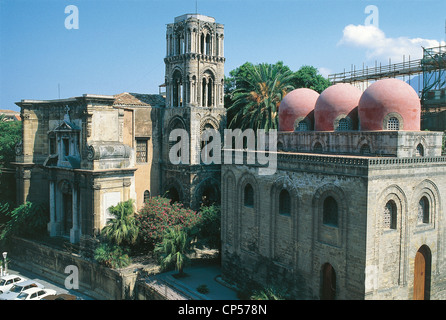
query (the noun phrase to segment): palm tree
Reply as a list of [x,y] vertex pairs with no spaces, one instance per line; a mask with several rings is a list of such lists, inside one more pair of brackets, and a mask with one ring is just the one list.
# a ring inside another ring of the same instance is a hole
[[183,275],[185,265],[190,261],[187,255],[191,250],[191,239],[188,234],[187,230],[177,225],[173,227],[166,230],[164,236],[163,241],[156,246],[155,252],[160,254],[161,266],[163,269],[175,263],[175,267],[179,275]]
[[122,243],[135,243],[138,235],[138,228],[133,214],[134,212],[133,200],[131,198],[130,200],[123,202],[118,203],[116,206],[111,206],[109,209],[110,214],[112,214],[115,218],[108,221],[106,225],[102,230],[102,234],[107,238],[118,245]]
[[231,98],[232,104],[227,111],[233,115],[233,117],[229,124],[229,128],[239,128],[243,130],[250,128],[255,130],[260,129],[269,130],[278,128],[278,108],[283,97],[294,88],[292,84],[296,75],[288,68],[279,63],[273,65],[264,63],[259,65],[245,64],[245,74],[236,75],[236,82],[242,86],[234,90]]

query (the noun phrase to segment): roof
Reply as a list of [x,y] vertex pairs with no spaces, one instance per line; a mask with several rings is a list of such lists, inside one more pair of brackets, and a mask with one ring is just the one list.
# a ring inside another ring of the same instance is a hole
[[165,104],[165,99],[162,95],[156,94],[147,94],[131,93],[126,92],[119,94],[115,95],[115,100],[113,104],[115,106],[157,106]]

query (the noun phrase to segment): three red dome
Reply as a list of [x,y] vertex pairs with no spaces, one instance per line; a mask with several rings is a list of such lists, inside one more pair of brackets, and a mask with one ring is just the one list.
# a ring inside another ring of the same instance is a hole
[[404,81],[391,78],[376,81],[363,92],[352,85],[343,83],[333,85],[324,90],[320,95],[314,90],[302,88],[291,91],[282,101],[279,108],[279,131],[294,131],[297,119],[306,119],[312,123],[315,131],[333,131],[339,129],[342,121],[344,122],[342,129],[367,131],[388,130],[420,131],[421,105],[419,97],[413,88]]

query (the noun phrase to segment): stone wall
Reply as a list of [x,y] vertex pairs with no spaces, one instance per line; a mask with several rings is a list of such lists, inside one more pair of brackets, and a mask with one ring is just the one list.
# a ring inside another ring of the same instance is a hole
[[65,273],[65,268],[70,265],[78,267],[79,274],[79,291],[99,300],[110,300],[131,299],[134,293],[135,283],[137,279],[138,273],[133,273],[134,269],[114,270],[102,266],[93,261],[84,260],[77,254],[59,250],[42,244],[20,238],[14,238],[14,244],[8,252],[11,260],[19,266],[51,280],[63,286],[66,278],[71,273]]
[[[445,231],[445,211],[444,204],[446,185],[446,157],[384,158],[366,158],[358,157],[279,153],[277,173],[273,175],[259,175],[257,165],[222,165],[222,263],[223,275],[229,280],[247,284],[248,280],[264,285],[287,286],[296,298],[319,299],[321,290],[322,266],[328,263],[336,270],[336,299],[413,299],[414,255],[423,245],[429,247],[432,256],[430,299],[443,299],[446,293],[444,244],[446,240]],[[395,231],[384,230],[381,226],[384,208],[389,198],[398,203],[398,222]],[[335,225],[324,222],[324,201],[330,196],[337,202],[338,216]],[[431,220],[429,224],[417,223],[418,202],[423,195],[429,199]],[[281,190],[287,190],[290,195],[290,214],[281,214],[279,202]],[[245,188],[249,183],[254,189],[253,205],[245,205]]]

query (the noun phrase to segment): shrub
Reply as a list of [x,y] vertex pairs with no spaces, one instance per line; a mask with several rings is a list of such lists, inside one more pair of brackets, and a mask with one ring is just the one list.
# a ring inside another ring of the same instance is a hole
[[174,227],[169,227],[165,232],[161,243],[158,243],[155,249],[155,253],[158,254],[162,269],[166,269],[175,264],[176,271],[177,269],[182,276],[184,268],[190,261],[187,255],[191,252],[191,238],[189,237],[189,233],[187,229],[183,228],[179,225],[175,225]]
[[197,231],[197,235],[199,243],[213,249],[220,249],[221,245],[221,213],[220,206],[216,205],[206,207],[206,206],[201,207],[200,212],[200,217],[198,222],[196,226]]
[[102,230],[101,233],[107,240],[118,245],[123,244],[134,244],[138,235],[138,228],[133,214],[134,210],[133,206],[134,202],[131,198],[130,200],[123,202],[118,203],[116,206],[111,206],[109,209],[110,214],[114,216],[114,218],[110,219]]
[[30,202],[26,202],[10,212],[5,213],[9,219],[5,224],[0,235],[1,242],[10,240],[11,237],[15,235],[24,236],[30,236],[32,237],[41,235],[45,233],[49,219],[48,216],[48,211],[46,205],[39,203],[35,204]]
[[199,293],[204,294],[205,294],[209,293],[209,289],[206,284],[201,284],[203,285],[199,285],[196,289]]
[[107,267],[112,268],[122,268],[127,266],[131,264],[131,259],[125,249],[117,245],[113,244],[106,243],[102,243],[99,247],[95,249],[94,256],[95,260],[99,263]]
[[170,199],[157,196],[149,199],[144,205],[135,218],[139,229],[139,240],[148,245],[152,249],[162,241],[164,234],[167,229],[178,225],[180,229],[187,228],[191,235],[195,233],[195,227],[201,215],[190,209],[184,208],[182,204],[178,203],[170,203]]

